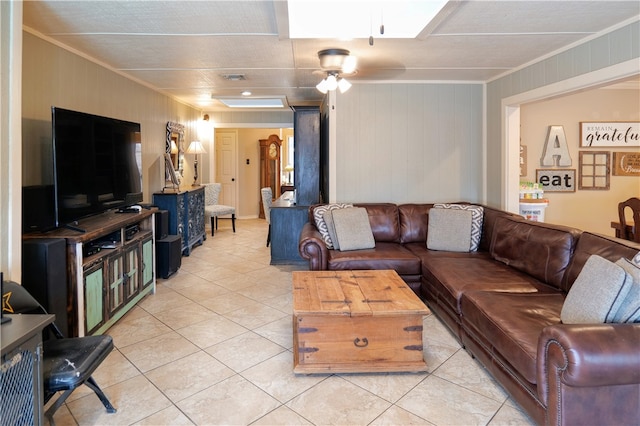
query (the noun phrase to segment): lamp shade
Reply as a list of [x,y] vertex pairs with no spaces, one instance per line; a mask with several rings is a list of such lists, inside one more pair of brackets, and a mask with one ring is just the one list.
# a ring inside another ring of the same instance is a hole
[[200,141],[192,141],[189,146],[186,152],[186,153],[191,154],[203,154],[207,153]]

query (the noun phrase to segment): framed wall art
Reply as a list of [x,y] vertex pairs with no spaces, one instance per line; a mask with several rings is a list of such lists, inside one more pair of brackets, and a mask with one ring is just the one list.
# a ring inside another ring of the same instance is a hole
[[536,182],[541,185],[544,192],[576,192],[576,169],[536,169]]
[[580,122],[580,147],[613,147],[617,148],[626,147],[640,147],[640,122],[619,122],[613,121],[611,122],[599,121],[597,122]]
[[605,151],[579,151],[579,172],[578,189],[583,190],[610,190],[610,168],[609,164],[610,158],[610,153]]
[[612,174],[615,176],[631,176],[640,177],[640,152],[613,152]]

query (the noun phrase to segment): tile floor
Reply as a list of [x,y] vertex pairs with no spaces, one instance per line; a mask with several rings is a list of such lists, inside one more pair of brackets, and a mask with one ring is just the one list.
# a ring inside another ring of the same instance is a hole
[[156,294],[148,296],[107,332],[113,336],[116,348],[93,376],[119,411],[108,415],[97,398],[86,386],[76,390],[54,418],[57,425],[406,425],[529,425],[533,423],[480,366],[460,346],[434,315],[424,318],[425,356],[429,369],[426,373],[373,374],[293,375],[292,370],[291,287],[291,266],[270,266],[270,251],[265,247],[267,228],[265,220],[237,220],[237,233],[232,233],[229,221],[220,220],[219,231],[182,259],[182,268],[167,280],[158,279]]

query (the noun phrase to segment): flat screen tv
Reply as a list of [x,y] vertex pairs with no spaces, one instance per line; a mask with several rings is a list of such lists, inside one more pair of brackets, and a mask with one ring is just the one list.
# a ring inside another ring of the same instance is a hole
[[142,201],[141,150],[140,124],[60,108],[52,106],[52,118],[55,222],[57,227],[77,225],[79,219],[107,211],[132,205]]

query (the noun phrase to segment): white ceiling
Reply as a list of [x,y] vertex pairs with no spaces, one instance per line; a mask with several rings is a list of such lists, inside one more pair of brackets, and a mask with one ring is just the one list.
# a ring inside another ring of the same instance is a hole
[[[637,19],[640,14],[640,1],[577,1],[567,0],[545,1],[450,1],[435,18],[415,39],[390,39],[374,32],[374,44],[370,47],[368,39],[343,40],[329,39],[289,39],[287,2],[283,0],[223,1],[59,1],[24,1],[24,24],[26,29],[77,51],[121,73],[204,111],[228,109],[213,97],[239,97],[242,90],[250,90],[254,97],[286,97],[289,105],[318,104],[323,96],[314,87],[321,80],[317,51],[328,48],[345,48],[358,58],[358,71],[349,81],[486,81],[621,23]],[[341,3],[355,1],[362,5],[363,13],[369,13],[368,2],[361,0],[324,1],[338,10]],[[241,81],[226,81],[224,74],[243,74],[246,79]]]

